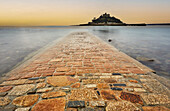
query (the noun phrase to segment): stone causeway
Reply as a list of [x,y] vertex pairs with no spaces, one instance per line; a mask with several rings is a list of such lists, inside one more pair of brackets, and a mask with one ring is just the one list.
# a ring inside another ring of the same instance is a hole
[[158,80],[151,76],[154,71],[110,45],[101,40],[97,37],[87,32],[73,32],[52,46],[39,53],[24,64],[21,65],[10,72],[7,77],[0,85],[0,111],[170,111],[170,96],[169,89],[159,82]]

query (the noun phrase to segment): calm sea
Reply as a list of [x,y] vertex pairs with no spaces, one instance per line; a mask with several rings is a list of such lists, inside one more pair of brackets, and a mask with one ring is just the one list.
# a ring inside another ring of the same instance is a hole
[[134,58],[138,58],[139,57],[152,59],[155,60],[151,62],[145,61],[141,61],[142,63],[155,70],[157,73],[159,75],[170,78],[170,26],[157,26],[135,27],[119,27],[107,26],[83,27],[73,26],[75,27],[67,26],[58,26],[54,27],[0,27],[0,75],[8,72],[17,64],[23,60],[27,55],[32,53],[60,38],[65,36],[71,32],[84,31],[88,31],[93,34],[99,37],[106,42],[110,39],[113,41],[109,43],[130,56]]

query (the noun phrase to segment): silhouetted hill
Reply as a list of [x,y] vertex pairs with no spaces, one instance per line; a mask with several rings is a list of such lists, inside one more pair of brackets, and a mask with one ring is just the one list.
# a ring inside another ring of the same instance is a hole
[[111,18],[110,14],[104,13],[106,14],[103,14],[99,17],[98,18],[94,17],[94,19],[90,22],[87,23],[89,24],[81,24],[78,26],[146,26],[146,24],[145,23],[139,24],[128,24],[124,23],[119,19],[113,16]]
[[106,14],[101,15],[100,17],[96,19],[96,18],[93,19],[91,23],[95,23],[98,24],[103,23],[108,24],[119,23],[123,23],[121,20],[114,17],[111,17],[110,14],[104,13]]

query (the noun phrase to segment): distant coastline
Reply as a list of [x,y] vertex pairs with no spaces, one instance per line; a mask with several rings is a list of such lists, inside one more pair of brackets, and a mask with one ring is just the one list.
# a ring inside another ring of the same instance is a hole
[[170,26],[170,23],[162,23],[148,24],[142,23],[140,24],[111,24],[113,25],[106,24],[102,24],[98,25],[100,24],[96,25],[85,24],[75,25],[73,26],[161,26],[159,25],[164,26],[165,25],[166,26]]
[[153,24],[146,24],[149,25],[170,25],[170,23],[155,23]]
[[138,24],[127,24],[123,23],[125,24],[81,24],[77,26],[146,26],[148,25],[144,23]]

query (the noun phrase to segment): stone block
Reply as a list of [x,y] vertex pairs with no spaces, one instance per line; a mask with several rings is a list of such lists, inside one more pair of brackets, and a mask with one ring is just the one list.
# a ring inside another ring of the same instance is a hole
[[0,97],[0,106],[4,106],[8,105],[11,101],[8,97]]
[[44,93],[42,94],[42,98],[46,98],[57,97],[65,96],[67,94],[65,92],[59,91],[55,91],[57,92],[52,92]]
[[101,90],[101,94],[103,99],[108,100],[117,100],[116,96],[115,98],[115,93],[111,90]]
[[115,86],[126,86],[126,84],[112,84]]
[[147,105],[151,105],[164,104],[169,104],[170,102],[170,101],[167,95],[159,94],[149,93],[151,94],[141,94],[141,96]]
[[67,107],[72,108],[85,107],[85,101],[68,101],[67,106]]
[[146,90],[142,88],[134,88],[134,91],[139,93],[143,93],[147,91]]
[[97,85],[95,84],[88,84],[84,86],[87,88],[96,88]]
[[67,76],[51,76],[53,77],[48,77],[47,79],[47,83],[52,85],[53,86],[67,86],[79,81],[78,79],[73,77]]
[[0,87],[0,93],[9,91],[10,90],[14,87],[10,86],[3,86],[5,87]]
[[129,102],[135,103],[139,103],[139,104],[143,105],[143,101],[141,100],[140,95],[133,94],[124,92],[121,92],[120,98],[124,100],[131,101]]
[[28,79],[21,79],[17,80],[9,81],[5,81],[0,85],[20,85],[24,84],[27,80]]
[[131,87],[142,88],[142,86],[140,84],[136,83],[129,83],[131,82],[127,83],[127,86]]
[[71,90],[71,95],[69,97],[70,100],[89,100],[98,99],[98,96],[96,91],[91,89],[75,89]]
[[81,81],[84,83],[82,84],[92,84],[103,83],[105,81],[102,79],[85,79]]
[[17,96],[22,95],[31,90],[36,86],[32,84],[25,84],[27,85],[22,85],[16,86],[7,94],[10,95],[16,95]]
[[109,85],[106,83],[98,83],[97,86],[99,89],[109,89]]
[[65,102],[66,102],[65,98],[54,98],[56,99],[52,99],[42,100],[35,105],[32,109],[32,111],[64,111],[65,109]]
[[36,77],[32,78],[28,78],[28,80],[37,80],[41,78],[39,77]]
[[14,111],[29,111],[30,109],[30,107],[25,107],[27,108],[18,108]]
[[141,110],[132,103],[127,101],[118,101],[116,102],[109,102],[109,103],[106,108],[106,111],[139,111]]
[[12,103],[17,106],[22,106],[26,107],[31,106],[38,101],[39,95],[28,95],[24,96],[21,96],[14,99]]
[[81,83],[80,85],[80,83],[76,83],[70,86],[73,88],[80,88]]
[[117,80],[112,78],[108,78],[103,80],[107,83],[116,83],[117,81]]
[[138,81],[136,80],[129,80],[129,82],[138,83]]
[[133,92],[135,90],[132,88],[125,88],[126,91]]
[[36,92],[38,93],[42,93],[51,91],[55,88],[51,87],[49,88],[38,89]]
[[122,75],[119,73],[112,73],[112,75]]
[[105,105],[105,101],[90,101],[89,104],[90,102],[90,106],[95,107],[104,107]]
[[122,90],[124,89],[116,87],[112,87],[111,90],[123,91]]

